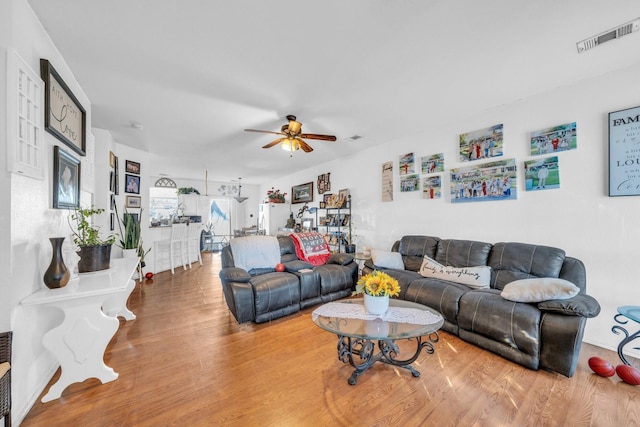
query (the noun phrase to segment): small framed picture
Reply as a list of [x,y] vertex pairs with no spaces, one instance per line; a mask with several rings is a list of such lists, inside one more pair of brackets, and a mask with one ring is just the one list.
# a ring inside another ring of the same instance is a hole
[[309,218],[303,218],[301,222],[301,225],[304,230],[311,230],[313,227],[313,219]]
[[141,206],[141,197],[139,196],[126,196],[125,200],[125,204],[127,208],[140,208]]
[[79,160],[57,146],[54,146],[53,190],[53,208],[58,209],[80,208],[80,179],[81,175],[80,170],[81,165]]
[[109,164],[111,168],[115,168],[115,155],[111,150],[109,153]]
[[125,174],[125,193],[138,194],[140,194],[140,177],[135,175]]
[[341,189],[339,192],[339,202],[340,206],[338,207],[347,207],[347,205],[349,198],[349,190],[347,189]]
[[115,196],[114,194],[110,194],[110,210],[115,210],[116,201]]
[[125,172],[128,173],[136,174],[140,175],[140,167],[141,169],[140,163],[127,160],[125,162]]
[[323,200],[322,202],[319,202],[319,207],[320,209],[324,209],[326,208],[326,204]]

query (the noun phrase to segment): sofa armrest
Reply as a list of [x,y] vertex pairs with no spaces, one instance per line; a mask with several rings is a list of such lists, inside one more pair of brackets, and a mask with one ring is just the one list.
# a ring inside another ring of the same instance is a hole
[[585,317],[589,318],[596,317],[600,312],[600,305],[594,298],[588,295],[580,294],[572,298],[561,300],[550,300],[541,302],[536,305],[542,311],[550,312],[567,315]]
[[286,272],[295,273],[300,271],[301,270],[309,269],[313,269],[313,264],[300,260],[296,260],[292,261],[289,261],[284,263],[285,269]]
[[354,261],[353,255],[345,253],[333,253],[329,258],[327,262],[327,264],[347,265],[353,262],[353,259]]
[[220,279],[224,282],[238,282],[247,283],[251,279],[251,275],[245,270],[240,268],[233,267],[222,268],[219,274]]

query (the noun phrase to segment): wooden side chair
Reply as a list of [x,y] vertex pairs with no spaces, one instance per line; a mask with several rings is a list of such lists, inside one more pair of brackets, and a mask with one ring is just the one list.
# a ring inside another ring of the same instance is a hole
[[4,418],[5,427],[11,427],[11,368],[12,336],[12,332],[0,333],[0,417]]

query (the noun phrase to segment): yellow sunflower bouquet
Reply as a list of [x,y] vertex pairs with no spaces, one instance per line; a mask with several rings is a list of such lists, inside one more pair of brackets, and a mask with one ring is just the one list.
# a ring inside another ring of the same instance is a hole
[[357,295],[363,293],[373,296],[398,296],[400,291],[400,287],[397,280],[385,273],[377,270],[374,270],[373,272],[361,277],[358,281],[355,290],[351,295]]

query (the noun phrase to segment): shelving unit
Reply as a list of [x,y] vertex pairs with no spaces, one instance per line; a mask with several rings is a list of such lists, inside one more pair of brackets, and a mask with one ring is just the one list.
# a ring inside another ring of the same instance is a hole
[[349,195],[345,204],[341,207],[336,207],[318,208],[315,214],[316,216],[315,221],[318,232],[324,234],[332,252],[343,252],[347,243],[346,238],[351,236],[351,196]]

